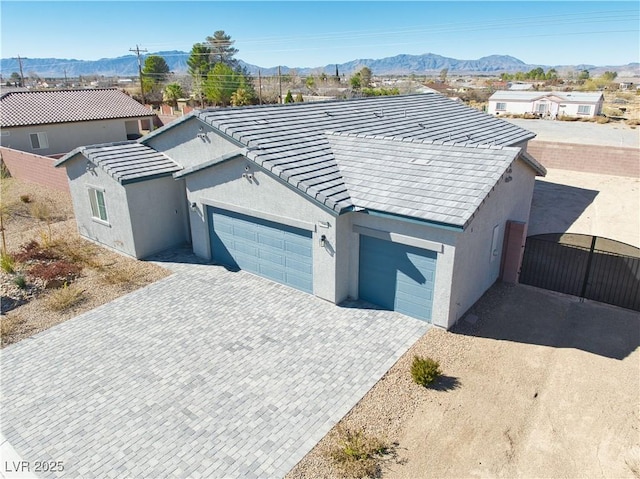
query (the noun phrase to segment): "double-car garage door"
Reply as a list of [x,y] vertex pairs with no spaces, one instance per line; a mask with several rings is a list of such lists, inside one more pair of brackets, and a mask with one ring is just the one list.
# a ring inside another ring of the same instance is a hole
[[313,293],[312,232],[305,230],[217,208],[208,207],[208,213],[211,247],[214,261],[230,267],[242,269],[306,292]]
[[[298,228],[218,208],[207,207],[212,255],[215,262],[234,268],[245,270],[303,291],[313,293],[313,253],[312,232]],[[437,256],[436,252],[361,234],[360,238],[359,281],[359,297],[363,300],[422,320],[431,321],[432,313],[436,262]]]

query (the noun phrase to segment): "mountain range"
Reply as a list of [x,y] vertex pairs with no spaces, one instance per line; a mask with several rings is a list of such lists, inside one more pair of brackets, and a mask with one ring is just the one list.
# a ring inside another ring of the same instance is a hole
[[[340,75],[348,75],[366,66],[376,75],[421,75],[438,73],[447,67],[449,74],[497,74],[503,72],[527,71],[539,67],[545,69],[554,68],[560,72],[571,70],[577,71],[589,70],[592,75],[601,73],[607,70],[618,72],[619,76],[629,76],[640,75],[640,63],[630,63],[626,65],[613,65],[601,66],[580,64],[576,65],[531,65],[511,56],[503,55],[492,55],[473,60],[461,60],[430,53],[419,55],[402,54],[380,59],[359,59],[340,64],[332,64],[313,68],[281,66],[281,73],[287,73],[294,69],[299,75],[320,74],[335,75],[336,66]],[[136,76],[138,72],[138,64],[136,55],[127,55],[119,57],[94,60],[84,60],[49,58],[22,58],[22,65],[25,76],[34,73],[43,78],[72,78],[82,76]],[[153,54],[164,58],[173,73],[182,74],[187,73],[187,60],[190,53],[179,51],[161,51]],[[0,59],[0,71],[5,79],[13,73],[20,71],[18,60],[14,58]],[[262,67],[246,63],[240,60],[240,64],[246,68],[252,75],[272,76],[277,74],[278,67]]]

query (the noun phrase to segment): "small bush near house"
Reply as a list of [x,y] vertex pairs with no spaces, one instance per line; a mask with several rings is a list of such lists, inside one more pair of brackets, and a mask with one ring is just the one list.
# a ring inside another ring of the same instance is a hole
[[0,254],[0,268],[5,272],[11,274],[15,271],[15,267],[14,258],[9,254],[4,252]]
[[28,271],[30,275],[43,280],[48,287],[56,287],[69,282],[78,277],[82,269],[79,265],[70,262],[65,260],[58,260],[48,263],[39,263],[31,267]]
[[84,291],[75,285],[68,285],[66,282],[63,287],[55,290],[50,293],[46,299],[46,305],[48,309],[58,312],[66,311],[84,300]]
[[440,366],[438,362],[430,358],[425,358],[418,356],[414,356],[413,362],[411,368],[411,374],[414,381],[418,384],[427,387],[437,379],[441,374]]
[[46,203],[40,202],[36,202],[31,205],[30,212],[31,216],[41,221],[51,221],[51,211],[50,207]]
[[379,438],[367,435],[362,431],[353,431],[346,429],[339,429],[335,446],[330,450],[330,456],[334,463],[342,472],[347,477],[351,478],[374,477],[378,476],[380,471],[380,464],[383,457],[388,451],[389,447],[386,442]]
[[25,277],[23,275],[19,274],[13,278],[13,282],[17,287],[21,289],[25,289],[27,284],[26,281]]
[[21,246],[19,251],[14,255],[16,260],[20,262],[39,261],[47,261],[60,259],[60,255],[58,254],[50,248],[41,246],[39,242],[35,240],[31,240]]

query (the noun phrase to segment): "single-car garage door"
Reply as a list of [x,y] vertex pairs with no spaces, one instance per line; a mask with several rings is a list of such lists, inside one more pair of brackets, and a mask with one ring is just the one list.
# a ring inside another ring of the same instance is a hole
[[217,263],[251,272],[275,281],[309,293],[313,293],[312,254],[312,232],[305,230],[253,217],[217,208],[208,207],[209,225],[212,256]]
[[430,321],[432,316],[432,309],[437,252],[435,252],[360,234],[359,282],[359,297],[364,300],[401,313],[423,320]]

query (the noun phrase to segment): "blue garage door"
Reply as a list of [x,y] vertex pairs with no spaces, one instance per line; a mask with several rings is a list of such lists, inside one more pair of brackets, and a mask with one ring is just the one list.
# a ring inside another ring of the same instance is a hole
[[245,270],[309,293],[313,293],[312,258],[312,232],[220,209],[208,207],[212,256],[215,262],[231,267]]
[[435,252],[360,234],[359,285],[359,295],[361,299],[404,314],[420,319],[430,321],[432,316],[432,309],[437,252]]

